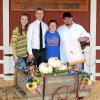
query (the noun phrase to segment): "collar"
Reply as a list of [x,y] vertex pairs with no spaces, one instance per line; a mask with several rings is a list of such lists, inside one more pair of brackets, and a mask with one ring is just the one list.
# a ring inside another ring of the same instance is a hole
[[36,21],[39,25],[41,21],[42,24],[42,21],[36,20]]

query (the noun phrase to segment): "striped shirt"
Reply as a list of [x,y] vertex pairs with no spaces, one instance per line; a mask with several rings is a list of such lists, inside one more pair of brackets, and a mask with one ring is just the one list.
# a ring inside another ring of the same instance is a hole
[[19,32],[21,31],[19,31],[19,27],[15,27],[12,32],[11,42],[10,46],[11,44],[11,48],[12,46],[16,51],[17,56],[21,57],[25,57],[28,56],[27,48],[26,35],[26,31],[22,31],[22,36]]

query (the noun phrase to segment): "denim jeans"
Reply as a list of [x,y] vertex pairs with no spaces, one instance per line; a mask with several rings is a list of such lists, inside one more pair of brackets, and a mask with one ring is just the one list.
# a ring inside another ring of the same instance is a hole
[[27,66],[27,57],[19,57],[19,61],[18,64],[14,65],[19,69],[21,69],[26,66]]

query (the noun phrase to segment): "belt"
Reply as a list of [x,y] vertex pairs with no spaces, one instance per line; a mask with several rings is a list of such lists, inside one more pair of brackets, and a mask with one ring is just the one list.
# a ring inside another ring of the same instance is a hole
[[42,52],[40,51],[45,51],[47,49],[44,48],[42,49],[32,49],[33,51]]

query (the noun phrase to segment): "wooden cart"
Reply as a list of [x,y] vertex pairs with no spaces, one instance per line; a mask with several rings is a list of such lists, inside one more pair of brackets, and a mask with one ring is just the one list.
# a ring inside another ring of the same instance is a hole
[[70,75],[72,76],[50,76],[45,78],[41,77],[39,77],[41,81],[41,82],[40,86],[43,91],[43,94],[41,94],[37,91],[36,90],[34,95],[33,95],[27,90],[25,85],[24,80],[27,76],[23,73],[21,71],[17,70],[15,77],[16,75],[16,83],[18,87],[19,87],[22,92],[24,92],[27,98],[29,97],[30,99],[28,100],[79,100],[79,96],[80,97],[88,96],[90,94],[91,90],[91,86],[85,86],[81,88],[80,86],[80,82],[81,78],[80,76]]

